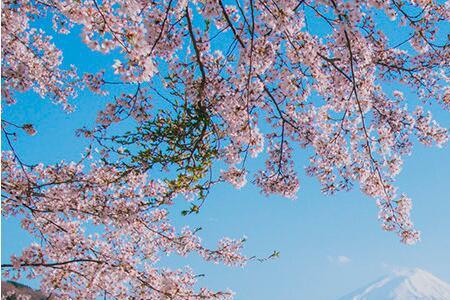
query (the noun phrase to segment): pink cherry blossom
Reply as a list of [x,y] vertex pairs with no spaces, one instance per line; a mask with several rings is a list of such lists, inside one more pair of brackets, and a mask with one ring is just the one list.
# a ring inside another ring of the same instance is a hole
[[[2,189],[5,196],[2,203],[4,216],[20,218],[22,227],[40,241],[13,257],[4,268],[8,276],[40,277],[43,290],[64,299],[94,299],[100,296],[121,299],[163,299],[230,298],[231,292],[196,288],[197,277],[191,269],[170,270],[157,265],[160,255],[171,253],[182,255],[196,254],[208,261],[233,265],[243,265],[248,259],[240,253],[244,240],[221,239],[216,250],[204,247],[195,229],[184,228],[178,231],[170,224],[167,206],[183,197],[193,202],[191,212],[198,213],[209,191],[217,183],[227,181],[238,189],[251,180],[265,196],[274,194],[293,199],[301,192],[299,178],[304,173],[316,177],[325,195],[358,187],[376,203],[382,228],[397,234],[402,242],[410,244],[421,238],[411,220],[412,201],[395,186],[395,178],[401,171],[404,156],[411,154],[415,143],[441,147],[448,141],[448,130],[440,125],[430,111],[434,109],[449,110],[450,106],[448,37],[444,31],[450,19],[449,4],[437,1],[247,0],[228,2],[221,0],[180,1],[96,0],[2,0],[2,100],[9,106],[21,98],[17,94],[32,91],[69,111],[74,109],[71,101],[83,88],[108,101],[98,113],[93,127],[79,129],[79,135],[89,140],[91,149],[81,162],[28,166],[14,149],[15,129],[23,130],[30,135],[37,133],[32,124],[15,125],[15,120],[2,120],[3,136],[11,152],[3,152]],[[59,34],[73,34],[74,29],[81,31],[80,44],[111,59],[110,64],[90,73],[83,73],[83,65],[65,67],[64,54],[54,43]],[[54,31],[41,29],[45,18],[52,21]],[[197,157],[204,159],[199,167]]]

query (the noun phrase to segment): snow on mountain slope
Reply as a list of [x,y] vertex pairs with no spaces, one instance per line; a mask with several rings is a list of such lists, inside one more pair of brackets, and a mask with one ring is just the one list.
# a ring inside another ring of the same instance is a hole
[[338,300],[450,300],[450,285],[436,277],[430,273],[417,268],[411,270],[397,271],[386,277],[354,292]]

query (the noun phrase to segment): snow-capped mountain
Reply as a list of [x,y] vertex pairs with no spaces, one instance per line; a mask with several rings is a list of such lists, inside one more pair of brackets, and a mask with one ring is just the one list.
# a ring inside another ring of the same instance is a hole
[[344,297],[343,297],[338,300],[450,300],[450,285],[426,271],[417,268],[410,270],[396,271],[392,274],[381,279]]

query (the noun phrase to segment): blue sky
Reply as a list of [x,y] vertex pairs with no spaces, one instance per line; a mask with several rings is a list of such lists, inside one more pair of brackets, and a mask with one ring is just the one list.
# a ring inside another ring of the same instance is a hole
[[[280,258],[263,263],[253,262],[242,268],[233,268],[203,263],[197,257],[179,258],[164,258],[162,262],[172,266],[190,265],[198,273],[203,273],[207,276],[200,279],[201,284],[217,289],[230,288],[236,292],[236,299],[335,299],[399,267],[421,267],[450,283],[450,149],[448,145],[441,149],[417,145],[411,157],[406,157],[403,172],[397,177],[399,190],[408,194],[413,200],[412,219],[422,232],[422,241],[414,246],[402,245],[394,234],[382,231],[377,218],[377,209],[373,200],[361,194],[356,186],[353,191],[328,197],[321,194],[319,185],[315,179],[306,176],[303,169],[307,162],[307,153],[296,151],[296,164],[300,174],[301,186],[297,201],[292,201],[277,197],[264,197],[254,186],[249,185],[238,191],[227,185],[221,185],[214,188],[200,214],[181,217],[179,212],[188,205],[184,202],[174,206],[172,216],[177,225],[202,226],[200,235],[209,246],[223,236],[239,238],[245,235],[249,238],[245,250],[246,255],[268,256],[276,249],[281,252]],[[17,150],[25,162],[32,163],[40,161],[52,163],[62,160],[78,160],[86,142],[75,136],[74,131],[84,125],[92,125],[98,109],[102,108],[107,100],[83,91],[78,98],[72,101],[78,108],[72,115],[31,93],[20,95],[17,105],[3,108],[3,117],[16,123],[34,123],[38,131],[36,136],[30,137],[20,133],[16,144]],[[77,35],[67,36],[58,36],[55,41],[65,52],[65,62],[82,66],[82,71],[93,71],[103,68],[111,70],[112,58],[93,53],[80,44]],[[17,220],[2,219],[2,260],[7,261],[10,254],[17,253],[31,241],[19,228]],[[436,110],[435,116],[443,126],[450,127],[449,114]],[[4,142],[2,148],[7,149]]]

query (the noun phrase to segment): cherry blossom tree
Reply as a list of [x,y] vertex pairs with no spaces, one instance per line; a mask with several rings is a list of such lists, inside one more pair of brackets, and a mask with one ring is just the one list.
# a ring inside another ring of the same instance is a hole
[[[71,112],[71,100],[83,88],[110,100],[98,114],[95,127],[82,127],[77,133],[91,144],[81,161],[51,165],[24,163],[14,147],[15,130],[22,130],[31,135],[37,134],[33,124],[16,124],[14,120],[2,119],[3,136],[10,149],[2,154],[2,216],[22,218],[22,227],[39,240],[1,267],[6,275],[40,277],[43,290],[62,299],[103,297],[122,299],[183,299],[232,297],[229,291],[218,292],[196,287],[196,274],[191,270],[171,270],[157,266],[160,253],[197,254],[206,260],[232,265],[242,265],[250,259],[240,253],[244,240],[222,239],[215,250],[204,247],[195,229],[176,230],[169,221],[167,207],[182,196],[193,200],[183,215],[199,212],[211,188],[218,183],[227,181],[239,189],[249,181],[258,186],[263,194],[295,198],[301,188],[294,153],[310,154],[306,173],[317,178],[326,194],[351,189],[356,183],[365,194],[375,199],[383,229],[397,233],[403,243],[414,243],[420,238],[410,219],[411,200],[395,188],[395,177],[400,172],[404,156],[410,154],[415,140],[428,146],[445,144],[449,133],[433,119],[429,107],[433,105],[447,111],[450,106],[450,58],[448,30],[450,15],[450,2],[393,0],[389,1],[293,0],[209,0],[187,1],[165,0],[2,0],[2,99],[7,106],[16,103],[18,93],[32,91]],[[61,34],[78,34],[86,46],[111,58],[111,64],[93,74],[81,72],[82,66],[68,66],[54,40]],[[250,170],[248,161],[259,156],[267,160],[259,170]],[[42,20],[51,20],[54,32],[42,25]]]

